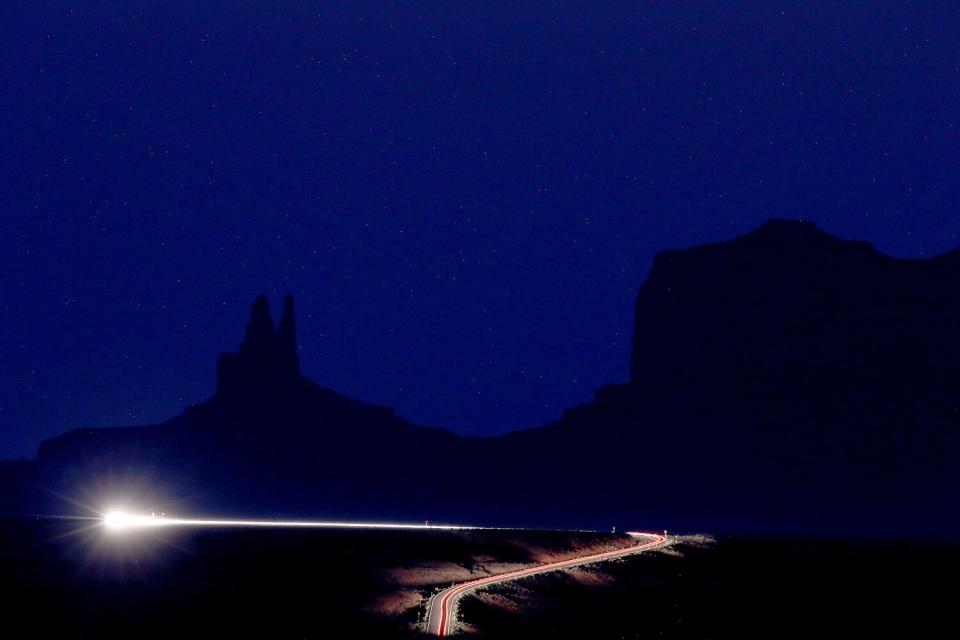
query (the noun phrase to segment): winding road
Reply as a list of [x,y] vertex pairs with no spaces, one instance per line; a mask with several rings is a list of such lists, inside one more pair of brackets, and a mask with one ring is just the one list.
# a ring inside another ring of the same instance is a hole
[[663,535],[649,533],[627,532],[638,540],[637,544],[612,551],[595,553],[577,557],[562,561],[544,564],[477,579],[457,584],[441,591],[432,596],[428,604],[426,630],[428,634],[439,636],[448,636],[454,631],[456,623],[456,612],[459,601],[465,595],[479,588],[529,576],[623,557],[663,547],[669,545],[669,540]]

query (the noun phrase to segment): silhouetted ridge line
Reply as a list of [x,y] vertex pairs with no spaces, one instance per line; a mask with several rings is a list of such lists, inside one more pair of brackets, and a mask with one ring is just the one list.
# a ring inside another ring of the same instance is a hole
[[[662,528],[730,532],[885,536],[930,535],[960,538],[960,504],[948,495],[960,477],[960,251],[916,261],[885,256],[867,243],[836,238],[807,222],[775,220],[730,241],[659,253],[637,296],[631,379],[599,390],[594,401],[568,410],[552,424],[491,439],[474,439],[411,424],[384,407],[372,406],[321,387],[299,375],[293,300],[287,296],[279,325],[274,326],[266,297],[256,298],[239,350],[219,356],[216,396],[162,424],[138,428],[78,429],[42,443],[35,462],[0,465],[0,473],[27,479],[19,485],[0,482],[0,512],[73,512],[76,507],[51,498],[137,482],[158,487],[157,496],[184,497],[192,513],[460,521],[509,526]],[[23,486],[48,488],[42,495]]]
[[260,295],[253,303],[243,342],[236,353],[221,354],[218,362],[217,385],[217,398],[236,400],[252,400],[265,398],[284,390],[299,378],[299,360],[297,350],[293,296],[285,296],[283,317],[275,331],[266,296]]
[[288,294],[284,299],[284,311],[276,331],[276,345],[280,368],[299,376],[299,357],[298,359],[294,310],[294,297]]

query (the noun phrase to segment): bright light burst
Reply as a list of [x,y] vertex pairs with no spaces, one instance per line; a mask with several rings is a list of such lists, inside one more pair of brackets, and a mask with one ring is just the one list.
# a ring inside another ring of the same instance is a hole
[[111,510],[103,515],[102,523],[108,530],[118,532],[133,528],[139,528],[157,526],[161,526],[165,524],[163,516],[159,518],[154,515],[149,516],[133,514],[117,510]]

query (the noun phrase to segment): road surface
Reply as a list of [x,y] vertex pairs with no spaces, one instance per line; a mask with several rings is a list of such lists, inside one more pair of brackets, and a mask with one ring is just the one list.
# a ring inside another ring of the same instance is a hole
[[613,551],[594,553],[562,561],[545,564],[477,579],[454,585],[435,594],[428,603],[426,630],[428,634],[440,636],[449,636],[456,626],[456,614],[458,603],[463,596],[479,588],[529,576],[627,556],[665,546],[670,543],[663,535],[631,532],[628,534],[638,539],[637,544]]

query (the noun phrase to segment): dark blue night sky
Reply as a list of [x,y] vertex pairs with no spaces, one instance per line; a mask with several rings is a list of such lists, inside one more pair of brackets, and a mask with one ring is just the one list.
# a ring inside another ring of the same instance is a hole
[[77,426],[143,424],[164,419],[213,393],[216,354],[237,347],[253,296],[268,292],[277,317],[281,294],[296,295],[304,372],[319,383],[365,401],[394,406],[403,418],[471,434],[492,434],[550,421],[601,385],[627,378],[634,296],[658,250],[730,238],[773,216],[811,219],[831,233],[868,240],[885,252],[903,256],[934,255],[956,246],[960,219],[960,6],[955,2],[406,2],[191,2],[10,0],[0,10],[0,457],[31,455],[40,439]]

